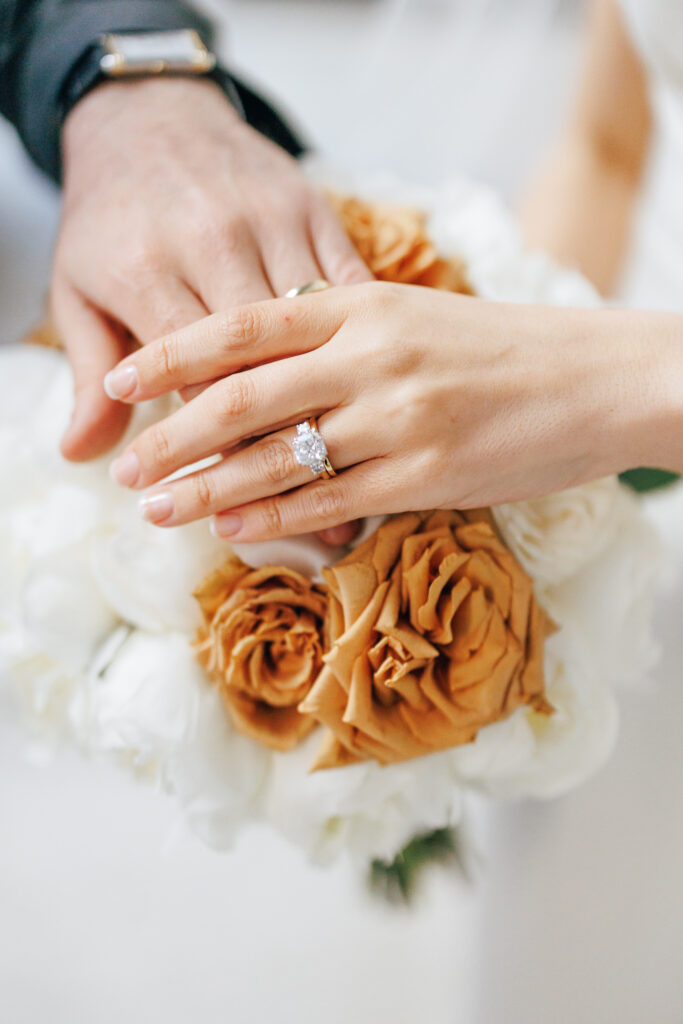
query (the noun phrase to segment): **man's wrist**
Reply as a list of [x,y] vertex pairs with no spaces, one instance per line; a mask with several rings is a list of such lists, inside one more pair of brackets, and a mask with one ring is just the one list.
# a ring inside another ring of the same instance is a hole
[[[196,104],[214,104],[217,123],[220,116],[222,125],[233,123],[236,127],[243,123],[238,113],[228,102],[221,88],[210,78],[187,79],[175,77],[139,79],[124,81],[105,80],[84,96],[74,107],[65,120],[62,131],[62,146],[65,164],[69,161],[73,149],[82,145],[97,145],[103,134],[120,138],[125,146],[138,124],[141,137],[149,137],[150,132],[164,125],[188,120],[191,109],[196,109]],[[121,130],[126,125],[125,135]]]
[[225,92],[212,76],[189,77],[156,77],[122,81],[107,80],[85,95],[73,109],[63,124],[61,141],[65,170],[72,161],[74,152],[98,146],[102,139],[121,134],[124,124],[128,140],[138,124],[146,141],[150,140],[150,133],[166,125],[191,124],[196,131],[198,124],[197,116],[200,109],[208,114],[203,123],[236,135],[247,131],[247,124],[294,157],[300,157],[305,151],[305,146],[296,133],[270,104],[238,81],[239,96],[244,102],[247,117],[243,119],[226,97]]
[[63,123],[74,106],[90,92],[106,81],[137,81],[170,77],[191,78],[212,78],[220,87],[231,104],[243,118],[244,113],[238,91],[229,74],[217,65],[216,57],[206,45],[199,33],[194,30],[178,30],[165,32],[137,32],[104,34],[101,39],[88,46],[71,70],[62,87],[60,95],[60,116]]

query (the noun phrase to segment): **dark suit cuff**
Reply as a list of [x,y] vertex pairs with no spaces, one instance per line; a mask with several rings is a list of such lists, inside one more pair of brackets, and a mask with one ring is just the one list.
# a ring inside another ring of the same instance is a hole
[[16,126],[28,151],[39,166],[56,181],[60,181],[61,169],[60,141],[62,120],[60,106],[60,95],[66,79],[83,54],[106,32],[196,29],[206,44],[211,47],[213,33],[209,21],[182,3],[166,0],[87,0],[70,4],[45,5],[16,71]]

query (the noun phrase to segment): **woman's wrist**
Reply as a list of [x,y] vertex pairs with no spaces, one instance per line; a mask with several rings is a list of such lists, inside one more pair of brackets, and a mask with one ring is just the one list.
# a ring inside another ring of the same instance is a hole
[[600,366],[602,399],[604,414],[600,447],[613,472],[644,465],[683,472],[683,316],[674,313],[606,310],[592,314],[599,320],[598,329],[591,341]]

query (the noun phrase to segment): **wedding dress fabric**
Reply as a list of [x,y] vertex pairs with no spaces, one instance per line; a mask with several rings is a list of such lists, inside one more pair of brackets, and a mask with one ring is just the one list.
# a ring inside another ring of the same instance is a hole
[[[490,812],[489,859],[485,900],[490,957],[504,966],[495,986],[483,989],[476,1023],[504,1020],[509,1024],[546,1019],[563,1024],[579,1021],[678,1024],[683,1018],[683,986],[680,973],[680,951],[683,946],[683,818],[680,812],[682,782],[680,724],[683,720],[683,484],[646,499],[652,515],[660,527],[673,580],[660,602],[656,632],[664,655],[651,683],[623,696],[620,736],[613,757],[600,776],[574,794],[551,806],[501,807]],[[654,124],[653,141],[619,298],[631,308],[683,310],[683,0],[622,0],[627,28],[647,70]]]

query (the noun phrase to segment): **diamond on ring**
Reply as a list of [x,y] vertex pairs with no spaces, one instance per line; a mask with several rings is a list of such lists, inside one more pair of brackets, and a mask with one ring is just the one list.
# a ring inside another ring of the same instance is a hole
[[307,421],[297,424],[297,434],[292,440],[292,446],[297,463],[302,466],[308,466],[316,477],[326,471],[325,463],[328,457],[327,447],[321,434]]

